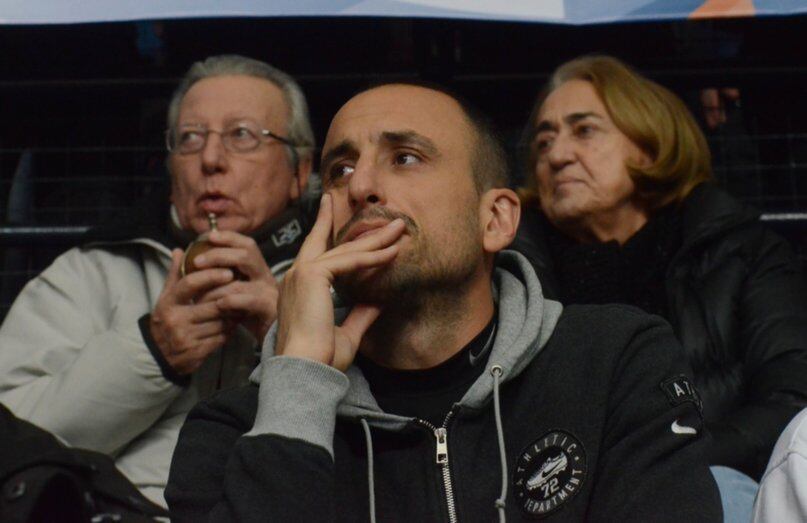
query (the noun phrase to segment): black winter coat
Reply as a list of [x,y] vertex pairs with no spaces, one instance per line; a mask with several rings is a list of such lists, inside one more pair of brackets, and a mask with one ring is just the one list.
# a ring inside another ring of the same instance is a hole
[[[776,440],[791,418],[807,405],[807,283],[800,263],[789,244],[759,221],[759,214],[711,184],[703,184],[695,189],[680,206],[683,242],[666,269],[666,287],[668,318],[680,340],[694,372],[696,386],[702,396],[705,421],[713,437],[709,452],[709,464],[730,466],[759,479],[766,466]],[[536,268],[548,297],[559,296],[545,234],[548,223],[539,212],[527,211],[514,247],[528,257]]]
[[145,523],[155,521],[156,516],[166,520],[168,512],[147,500],[137,489],[115,466],[113,460],[108,456],[87,450],[63,447],[53,435],[32,424],[17,418],[4,406],[0,404],[0,521],[7,523],[79,523],[103,521],[118,521],[124,523]]

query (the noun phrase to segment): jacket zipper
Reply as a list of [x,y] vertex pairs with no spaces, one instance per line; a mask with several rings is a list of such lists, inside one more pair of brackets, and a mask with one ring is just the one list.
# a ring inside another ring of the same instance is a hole
[[429,422],[424,420],[419,419],[415,420],[432,431],[435,437],[436,443],[436,462],[441,468],[442,475],[449,518],[450,523],[458,523],[453,488],[450,471],[448,452],[447,427],[450,420],[454,413],[453,409],[448,414],[444,420],[442,426],[438,428]]

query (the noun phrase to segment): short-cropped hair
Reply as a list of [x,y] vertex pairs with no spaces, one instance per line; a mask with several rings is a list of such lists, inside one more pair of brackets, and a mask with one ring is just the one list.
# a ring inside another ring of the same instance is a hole
[[[587,81],[592,85],[618,129],[650,157],[652,162],[647,166],[631,165],[626,166],[640,197],[651,210],[676,202],[681,202],[695,186],[711,178],[711,155],[704,134],[683,102],[669,90],[643,76],[616,58],[602,55],[592,55],[578,58],[563,64],[555,70],[537,99],[526,127],[523,141],[525,145],[531,144],[536,132],[536,120],[542,105],[551,92],[567,81],[576,80]],[[518,191],[526,203],[536,203],[538,195],[534,170],[536,159],[531,147],[526,155],[525,187]]]
[[311,159],[315,144],[313,131],[310,123],[308,106],[302,90],[296,81],[288,74],[264,62],[238,55],[216,55],[194,63],[189,69],[174,92],[170,101],[167,118],[168,128],[175,128],[178,122],[180,106],[183,99],[192,86],[203,79],[222,76],[247,76],[267,80],[280,89],[288,106],[286,137],[293,145],[294,152],[289,157],[304,159]]
[[360,90],[356,94],[387,86],[400,85],[418,87],[442,93],[455,101],[460,107],[476,138],[475,142],[472,146],[471,162],[473,183],[478,194],[482,194],[490,189],[509,187],[510,181],[510,164],[503,140],[495,125],[490,118],[462,95],[443,85],[431,81],[405,79],[397,81],[376,82]]

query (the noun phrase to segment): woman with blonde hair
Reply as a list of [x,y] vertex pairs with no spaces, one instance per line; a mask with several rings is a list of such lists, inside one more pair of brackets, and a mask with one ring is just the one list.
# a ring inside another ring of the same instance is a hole
[[546,294],[565,303],[627,303],[668,319],[682,344],[702,400],[704,424],[711,434],[708,457],[723,495],[728,482],[740,480],[751,487],[743,512],[750,514],[754,483],[739,472],[759,480],[778,435],[797,412],[807,405],[807,285],[798,260],[787,243],[760,223],[759,215],[711,184],[711,160],[707,142],[687,108],[674,94],[609,56],[587,56],[565,63],[555,71],[537,101],[525,131],[527,175],[520,194],[526,207],[516,247],[529,257],[539,272]]

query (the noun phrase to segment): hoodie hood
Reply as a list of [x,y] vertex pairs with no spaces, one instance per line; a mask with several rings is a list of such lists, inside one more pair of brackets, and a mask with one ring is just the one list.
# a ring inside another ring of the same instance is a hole
[[[516,378],[540,352],[551,336],[562,311],[562,304],[544,298],[539,280],[527,259],[514,251],[504,251],[499,254],[493,278],[494,295],[498,302],[498,326],[496,336],[487,364],[488,370],[495,366],[502,367],[501,384]],[[364,418],[372,425],[393,430],[400,429],[409,422],[410,418],[387,414],[380,409],[370,390],[369,385],[358,366],[352,365],[346,372],[349,382],[348,391],[338,407],[338,416],[357,419]],[[493,389],[493,378],[490,372],[483,372],[458,403],[461,408],[473,410],[481,409],[491,400]],[[264,340],[262,359],[267,359],[274,355],[278,323],[275,323]],[[249,378],[251,382],[259,385],[262,373],[260,363]]]

